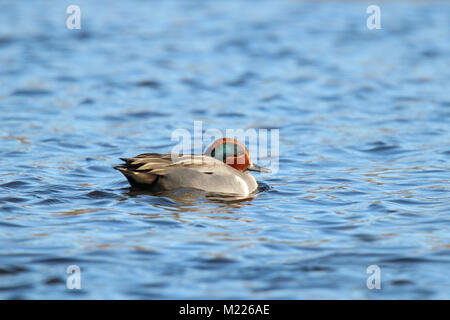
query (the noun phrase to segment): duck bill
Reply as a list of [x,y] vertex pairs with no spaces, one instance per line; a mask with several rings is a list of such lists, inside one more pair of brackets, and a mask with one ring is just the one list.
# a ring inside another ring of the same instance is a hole
[[250,166],[246,169],[249,171],[254,171],[264,173],[272,173],[272,171],[270,169],[263,167],[257,165],[253,163],[250,163]]

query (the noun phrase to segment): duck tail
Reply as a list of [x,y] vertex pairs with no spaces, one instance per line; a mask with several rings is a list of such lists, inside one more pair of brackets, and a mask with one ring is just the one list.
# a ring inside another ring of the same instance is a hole
[[158,175],[149,172],[143,171],[136,171],[133,167],[128,164],[121,164],[123,165],[114,166],[113,168],[121,172],[127,179],[131,186],[140,188],[144,188],[146,189],[150,188],[155,184],[158,179]]

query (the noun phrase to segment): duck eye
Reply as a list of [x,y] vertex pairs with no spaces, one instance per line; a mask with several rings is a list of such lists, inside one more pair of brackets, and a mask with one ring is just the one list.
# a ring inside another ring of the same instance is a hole
[[218,160],[224,161],[226,159],[227,155],[226,151],[227,151],[226,147],[224,144],[222,147],[218,147],[213,149],[211,152],[211,157],[215,158]]

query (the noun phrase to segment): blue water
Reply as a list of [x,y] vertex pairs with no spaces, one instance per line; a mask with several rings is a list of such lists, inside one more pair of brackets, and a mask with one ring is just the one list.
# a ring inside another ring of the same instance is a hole
[[[0,299],[185,299],[189,298],[286,299],[450,299],[450,132],[450,2],[381,2],[381,30],[369,30],[366,25],[368,2],[280,1],[97,1],[12,1],[0,3]],[[203,122],[203,128],[280,128],[278,173],[270,175],[255,175],[265,188],[255,199],[240,202],[214,201],[199,194],[191,198],[179,193],[163,197],[131,189],[122,175],[111,167],[120,163],[119,158],[146,152],[169,152],[174,145],[170,134],[180,128],[192,131],[194,120]],[[66,7],[74,3],[81,7],[81,30],[66,29]],[[81,290],[66,288],[67,266],[76,265],[81,268]],[[366,268],[376,264],[381,270],[381,289],[368,290]]]

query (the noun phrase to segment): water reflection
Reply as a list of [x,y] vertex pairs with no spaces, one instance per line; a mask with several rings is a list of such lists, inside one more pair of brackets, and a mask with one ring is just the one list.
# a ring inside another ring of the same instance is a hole
[[211,204],[215,203],[214,208],[217,213],[233,213],[235,209],[251,206],[251,201],[257,197],[257,194],[245,197],[222,194],[213,194],[198,190],[186,189],[177,190],[173,191],[153,192],[141,189],[130,187],[124,194],[128,197],[117,200],[120,201],[126,201],[130,198],[144,198],[151,205],[172,212],[200,212],[208,213],[211,209]]

